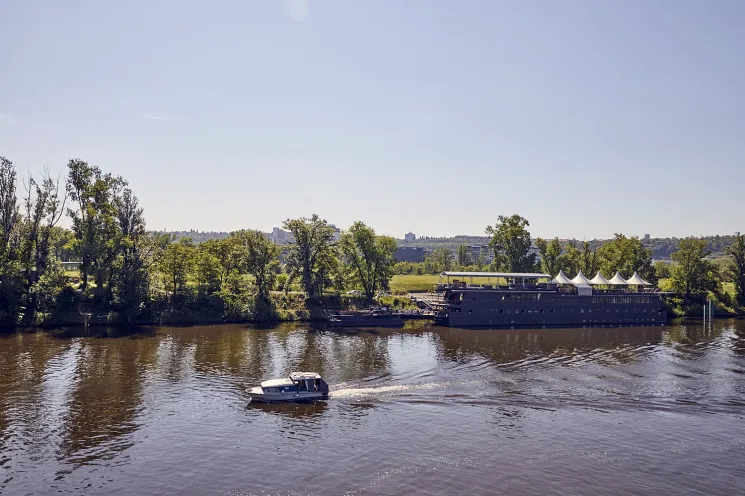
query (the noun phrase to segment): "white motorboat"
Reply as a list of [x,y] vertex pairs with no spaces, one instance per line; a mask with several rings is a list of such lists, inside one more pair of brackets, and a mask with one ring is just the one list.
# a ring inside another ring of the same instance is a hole
[[264,403],[295,402],[307,402],[328,399],[329,387],[317,372],[292,372],[285,378],[267,380],[262,382],[260,386],[246,389],[250,396],[249,402]]

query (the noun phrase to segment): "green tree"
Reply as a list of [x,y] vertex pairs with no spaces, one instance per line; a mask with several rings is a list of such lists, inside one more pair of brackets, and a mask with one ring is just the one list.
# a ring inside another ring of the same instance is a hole
[[574,241],[569,241],[564,247],[562,256],[559,259],[557,265],[559,269],[564,271],[567,275],[572,276],[578,274],[582,265],[582,255],[580,251],[576,246]]
[[[42,302],[48,303],[53,302],[55,296],[61,289],[61,269],[57,260],[50,256],[53,231],[63,214],[66,197],[57,180],[52,179],[46,171],[39,182],[32,176],[25,182],[24,213],[18,225],[21,239],[20,250],[20,260],[24,273],[24,318],[26,323],[33,325],[36,321],[36,314]],[[48,278],[43,277],[51,267],[52,272]]]
[[452,270],[453,263],[455,258],[453,252],[449,249],[445,247],[441,247],[436,249],[425,258],[425,269],[430,275]]
[[458,265],[462,267],[468,266],[472,264],[471,258],[465,245],[462,244],[458,246],[457,256],[458,260]]
[[658,279],[666,279],[670,278],[671,274],[671,264],[663,262],[658,262],[654,264],[655,273]]
[[143,212],[136,197],[129,188],[125,188],[121,196],[113,198],[116,209],[119,237],[117,245],[119,251],[111,281],[113,302],[120,319],[129,322],[134,318],[142,314],[148,301],[150,285],[147,256],[150,245]]
[[21,219],[16,193],[16,174],[14,164],[4,157],[0,157],[0,324],[16,324],[23,308],[22,302],[24,290],[23,268],[20,262],[20,249],[22,238],[19,227]]
[[163,277],[166,294],[170,293],[172,307],[174,307],[179,295],[184,295],[188,280],[188,277],[192,267],[194,251],[194,246],[190,238],[181,238],[176,242],[172,242],[168,244],[158,262],[158,268]]
[[706,294],[718,290],[719,282],[716,268],[706,257],[710,255],[705,239],[687,238],[680,241],[678,251],[672,254],[672,258],[675,263],[671,271],[671,287],[683,300],[684,305],[688,306],[693,303],[703,303]]
[[240,239],[230,235],[228,238],[207,240],[199,245],[200,249],[217,259],[219,270],[218,277],[220,282],[214,281],[220,288],[230,275],[244,271],[244,248]]
[[37,312],[51,310],[56,296],[62,288],[62,272],[58,259],[53,256],[52,249],[56,240],[56,225],[63,216],[65,197],[58,181],[51,178],[47,171],[38,182],[32,175],[23,183],[26,195],[23,199],[23,214],[20,210],[16,193],[16,173],[12,162],[0,156],[0,321],[7,323],[18,323],[21,317],[26,324],[35,324]]
[[63,227],[55,226],[52,230],[51,238],[52,242],[51,248],[53,257],[63,262],[75,261],[75,254],[71,244],[75,237],[72,231]]
[[12,162],[4,157],[0,157],[0,260],[13,256],[16,246],[13,245],[21,240],[13,239],[15,228],[20,219],[20,215],[16,192],[16,173],[15,168]]
[[487,254],[482,250],[480,250],[478,255],[474,263],[477,269],[477,271],[483,271],[484,268],[488,265]]
[[542,271],[553,276],[557,275],[561,268],[562,256],[562,248],[559,239],[555,238],[549,242],[541,238],[536,238],[536,246],[539,251]]
[[264,303],[269,303],[269,294],[278,272],[279,263],[278,259],[279,249],[275,243],[265,237],[263,233],[257,230],[242,230],[230,235],[238,241],[243,250],[242,267],[245,272],[253,276],[257,288],[258,296]]
[[[338,245],[332,245],[329,250],[324,251],[319,261],[319,270],[315,273],[314,280],[315,287],[320,288],[332,288],[337,295],[345,288],[346,280],[345,266],[342,260],[343,256]],[[318,295],[322,294],[319,290]]]
[[407,262],[395,262],[393,269],[393,273],[397,275],[406,275],[415,273],[417,263]]
[[200,296],[208,296],[219,291],[222,285],[224,278],[224,271],[219,254],[225,242],[221,240],[208,240],[198,245],[195,253],[194,262],[194,270],[198,291]]
[[329,266],[335,258],[332,248],[333,234],[333,228],[315,213],[311,218],[287,219],[283,224],[283,228],[291,232],[294,239],[287,254],[287,263],[291,270],[291,277],[299,275],[303,289],[311,300],[322,294],[326,280],[325,274],[330,273]]
[[639,276],[651,283],[656,285],[657,279],[652,260],[652,251],[644,246],[637,237],[628,238],[622,234],[615,234],[614,239],[603,244],[597,251],[598,265],[601,271],[610,278],[617,270],[626,278],[630,277],[634,272],[638,272]]
[[580,267],[584,274],[591,277],[598,271],[598,265],[597,248],[595,247],[589,242],[585,240],[582,244],[581,261]]
[[737,232],[733,242],[730,246],[726,248],[726,252],[731,258],[728,269],[731,278],[734,283],[735,289],[735,301],[739,307],[745,307],[745,236]]
[[115,198],[127,184],[122,178],[103,173],[98,167],[89,165],[85,162],[74,158],[68,164],[67,192],[78,208],[68,210],[76,240],[76,250],[81,259],[81,266],[80,270],[83,289],[87,288],[90,275],[95,273],[98,285],[102,287],[106,284],[106,277],[111,274],[112,263],[119,251],[120,233],[117,228]]
[[388,236],[378,236],[372,228],[359,221],[353,224],[348,231],[342,235],[339,245],[343,258],[351,273],[354,280],[360,284],[368,300],[372,300],[379,289],[388,289],[395,262],[394,257],[397,245],[396,240]]
[[506,270],[510,272],[531,272],[535,265],[536,254],[530,253],[531,243],[530,233],[527,229],[529,222],[521,216],[515,214],[509,217],[499,215],[497,223],[493,226],[487,226],[486,233],[492,238],[490,244],[495,255],[494,263],[499,270]]

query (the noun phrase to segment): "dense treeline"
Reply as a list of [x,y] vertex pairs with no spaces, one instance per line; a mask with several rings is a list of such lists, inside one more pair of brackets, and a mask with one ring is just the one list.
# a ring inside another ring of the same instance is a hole
[[52,305],[62,285],[62,270],[58,261],[60,254],[60,244],[66,241],[67,236],[56,226],[63,215],[66,196],[59,183],[45,173],[39,179],[32,177],[23,182],[24,196],[19,203],[16,190],[16,172],[11,162],[0,156],[0,321],[15,321],[18,316],[44,310]]
[[[368,300],[387,288],[392,274],[396,242],[393,238],[377,235],[373,229],[358,221],[335,242],[333,227],[317,216],[286,220],[282,227],[292,233],[296,242],[281,249],[258,230],[243,230],[196,244],[188,237],[147,231],[143,208],[125,180],[78,159],[68,162],[66,181],[55,180],[46,174],[40,179],[29,178],[24,182],[25,196],[18,198],[15,166],[8,159],[0,158],[0,324],[9,325],[80,321],[80,315],[94,316],[97,322],[141,322],[211,320],[251,320],[270,319],[308,316],[305,296],[317,303],[350,287],[361,289]],[[64,273],[61,261],[72,259],[79,261],[79,276]],[[57,225],[66,213],[72,223],[70,231]]]
[[[318,216],[286,220],[282,227],[295,239],[291,245],[278,246],[258,230],[243,230],[195,243],[190,237],[147,231],[143,209],[127,181],[77,159],[69,161],[65,180],[52,178],[48,172],[19,181],[13,163],[0,156],[0,325],[30,325],[42,323],[93,321],[134,323],[168,321],[212,321],[308,318],[309,308],[340,300],[343,291],[358,288],[368,302],[387,289],[394,273],[437,273],[447,270],[525,272],[542,271],[555,275],[561,270],[572,276],[580,271],[590,277],[600,270],[608,277],[618,271],[626,278],[635,272],[654,284],[662,277],[676,295],[675,304],[683,311],[694,309],[712,293],[722,305],[735,309],[745,307],[745,238],[738,233],[724,245],[725,260],[718,264],[708,260],[712,250],[707,239],[680,239],[671,264],[652,264],[653,250],[635,237],[619,235],[604,243],[536,239],[537,250],[533,250],[527,220],[517,215],[498,217],[496,224],[486,227],[489,253],[470,251],[463,243],[455,249],[439,247],[420,264],[394,263],[397,240],[377,234],[371,227],[357,221],[336,240],[334,227]],[[62,261],[79,261],[79,274],[64,273]],[[722,281],[732,282],[735,297],[722,291]],[[58,226],[65,215],[70,219],[71,230]]]
[[[402,242],[403,246],[420,247],[433,251],[443,247],[455,252],[463,245],[467,246],[484,245],[490,242],[490,237],[474,236],[457,236],[448,238],[425,237],[407,242]],[[679,249],[681,241],[686,238],[658,238],[640,239],[643,246],[651,250],[652,258],[656,260],[664,259],[671,260],[671,255]],[[722,235],[700,237],[706,241],[708,248],[713,256],[722,256],[726,255],[728,247],[734,243],[736,236]],[[595,239],[588,241],[592,247],[599,247],[606,243],[613,242],[616,238],[599,240]],[[560,239],[561,245],[570,244],[577,246],[581,245],[583,241],[572,239]]]
[[[654,259],[662,259],[671,258],[673,254],[681,248],[681,243],[687,238],[673,238],[652,238],[645,242],[645,246],[651,249]],[[736,236],[723,235],[716,235],[714,236],[707,236],[700,238],[706,241],[708,250],[711,254],[717,256],[722,255],[726,255],[730,246],[736,241]]]

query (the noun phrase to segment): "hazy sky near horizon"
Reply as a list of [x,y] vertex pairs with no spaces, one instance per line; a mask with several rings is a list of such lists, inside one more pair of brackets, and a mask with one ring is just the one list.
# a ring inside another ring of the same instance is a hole
[[344,0],[205,1],[5,0],[0,5],[0,154],[15,162],[21,173],[49,168],[62,173],[69,158],[80,158],[127,179],[144,207],[149,229],[228,231],[243,228],[271,229],[287,218],[319,214],[342,228],[361,219],[383,233],[401,237],[408,231],[431,236],[479,234],[501,214],[519,213],[530,221],[532,235],[603,239],[618,231],[629,235],[682,236],[745,231],[745,2],[738,0],[566,0],[558,1]]

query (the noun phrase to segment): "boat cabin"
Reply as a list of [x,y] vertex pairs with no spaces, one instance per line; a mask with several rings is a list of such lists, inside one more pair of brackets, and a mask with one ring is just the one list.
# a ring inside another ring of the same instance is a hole
[[329,385],[322,379],[320,375],[314,372],[292,372],[286,378],[274,379],[261,382],[260,386],[245,390],[250,394],[249,402],[265,403],[288,402],[300,402],[320,400],[328,398],[329,390]]
[[324,390],[324,385],[320,375],[313,372],[293,372],[286,378],[268,380],[261,383],[262,390],[267,393],[284,393],[307,392],[318,392]]

